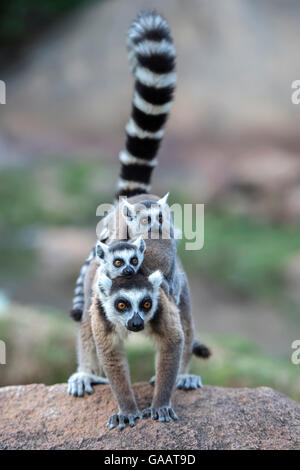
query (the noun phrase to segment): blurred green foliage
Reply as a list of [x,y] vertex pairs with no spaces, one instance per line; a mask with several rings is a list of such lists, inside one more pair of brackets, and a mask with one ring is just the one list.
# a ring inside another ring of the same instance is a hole
[[34,36],[42,31],[55,20],[65,14],[71,11],[80,5],[88,2],[91,0],[45,0],[41,1],[35,0],[10,0],[1,2],[0,11],[0,37],[1,51],[0,58],[8,61],[15,57],[18,52],[23,48],[25,43],[33,39]]
[[[36,343],[33,352],[34,356],[39,358],[41,366],[47,368],[47,383],[51,384],[59,382],[65,382],[68,371],[72,374],[75,370],[75,361],[73,332],[71,336],[71,329],[75,325],[70,325],[70,321],[66,316],[65,318],[61,315],[53,314],[52,311],[51,318],[50,327],[44,340]],[[41,379],[39,376],[38,378],[39,382]]]
[[40,228],[50,226],[70,225],[83,226],[90,225],[94,228],[99,220],[96,216],[96,207],[104,201],[111,202],[112,196],[103,182],[102,186],[99,182],[110,181],[108,169],[102,164],[91,162],[85,162],[83,158],[81,162],[75,160],[36,164],[13,168],[5,168],[0,171],[0,196],[1,202],[0,225],[0,255],[1,259],[0,272],[0,278],[6,279],[10,276],[15,279],[30,275],[34,270],[36,257],[35,248],[35,236]]
[[211,210],[205,212],[205,241],[204,248],[199,252],[183,251],[183,243],[180,244],[180,251],[189,269],[197,270],[207,277],[222,283],[240,293],[249,296],[257,296],[268,298],[282,294],[283,278],[282,274],[285,263],[292,253],[300,251],[300,226],[285,226],[264,224],[239,215],[235,215],[217,210]]
[[0,197],[2,202],[1,215],[1,227],[5,226],[11,229],[19,229],[25,226],[38,225],[46,226],[57,225],[83,225],[96,222],[96,207],[104,201],[111,202],[111,194],[107,196],[107,190],[103,190],[99,181],[105,181],[107,172],[104,165],[100,166],[98,162],[85,162],[82,158],[82,162],[74,160],[31,165],[17,168],[6,168],[0,171]]
[[9,306],[7,313],[0,315],[0,329],[1,339],[6,343],[6,356],[7,364],[1,367],[0,386],[9,385],[35,383],[43,383],[50,384],[66,381],[68,375],[74,372],[76,366],[75,347],[75,324],[67,317],[56,311],[42,308],[38,309],[33,307],[27,308],[15,304]]

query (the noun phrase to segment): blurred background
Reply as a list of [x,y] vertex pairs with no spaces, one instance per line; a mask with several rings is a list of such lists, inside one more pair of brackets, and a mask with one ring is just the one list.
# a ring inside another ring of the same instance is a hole
[[[291,81],[300,79],[299,44],[300,3],[296,0],[188,0],[148,0],[93,0],[11,0],[0,4],[0,79],[6,82],[6,105],[0,105],[0,282],[0,338],[7,343],[7,365],[0,366],[0,385],[40,382],[51,383],[65,381],[75,368],[75,347],[76,325],[68,317],[76,276],[96,237],[96,207],[103,202],[111,202],[119,170],[118,153],[124,146],[124,127],[130,112],[133,82],[127,64],[125,37],[128,26],[140,9],[156,7],[165,15],[172,30],[178,55],[178,90],[159,157],[159,168],[153,174],[153,192],[161,195],[171,191],[170,202],[205,203],[205,246],[200,252],[185,252],[181,243],[179,248],[191,282],[195,321],[199,336],[212,347],[214,354],[209,362],[193,361],[193,370],[201,373],[204,383],[226,386],[250,386],[267,385],[300,400],[300,367],[291,363],[291,343],[300,337],[300,168],[299,149],[300,106],[291,103]],[[154,373],[153,348],[137,334],[128,346],[133,380],[147,380]]]

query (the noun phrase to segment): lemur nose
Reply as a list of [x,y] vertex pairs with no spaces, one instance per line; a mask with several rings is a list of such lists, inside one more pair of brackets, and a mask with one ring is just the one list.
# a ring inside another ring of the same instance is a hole
[[135,331],[133,332],[142,331],[140,330],[144,329],[144,322],[142,318],[141,318],[136,312],[131,319],[130,318],[127,324],[127,328],[131,331]]
[[122,271],[123,275],[127,276],[131,276],[134,272],[134,269],[132,267],[128,266],[125,269],[124,267],[123,273]]

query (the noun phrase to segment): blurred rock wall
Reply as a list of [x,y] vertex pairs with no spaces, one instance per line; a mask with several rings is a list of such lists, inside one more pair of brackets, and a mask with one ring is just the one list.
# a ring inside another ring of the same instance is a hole
[[299,59],[298,46],[300,11],[300,3],[295,0],[278,1],[254,0],[190,0],[186,2],[178,0],[133,0],[129,2],[112,0],[104,2],[96,2],[76,12],[72,17],[57,24],[33,47],[22,65],[8,75],[2,74],[7,83],[7,105],[1,107],[0,124],[0,142],[3,160],[14,155],[25,144],[36,152],[56,153],[74,151],[79,148],[86,150],[96,148],[108,153],[118,151],[123,141],[123,129],[129,113],[132,85],[125,49],[125,36],[128,26],[138,11],[144,8],[156,7],[166,16],[172,30],[178,54],[178,90],[169,125],[168,137],[179,139],[205,135],[215,138],[238,138],[243,135],[297,138],[300,124],[300,107],[291,103],[291,82],[299,77]]

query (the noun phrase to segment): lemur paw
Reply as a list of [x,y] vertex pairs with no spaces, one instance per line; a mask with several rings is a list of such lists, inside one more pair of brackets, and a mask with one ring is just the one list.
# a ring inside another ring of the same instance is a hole
[[107,379],[102,377],[87,373],[83,372],[77,372],[72,375],[68,380],[68,393],[74,396],[83,397],[85,392],[91,395],[94,391],[92,385],[101,384],[107,384],[109,383]]
[[138,412],[135,413],[123,414],[122,413],[114,414],[111,415],[107,424],[107,426],[110,430],[115,428],[118,426],[119,430],[123,430],[128,422],[130,427],[135,427],[135,420],[141,418],[141,414]]
[[203,386],[202,381],[200,376],[189,374],[182,374],[178,376],[176,384],[176,388],[179,389],[190,390],[200,388],[204,387]]
[[172,407],[168,406],[164,406],[159,408],[154,408],[152,407],[144,409],[142,413],[143,418],[148,418],[146,417],[151,416],[152,419],[157,420],[161,422],[168,422],[172,420],[177,420],[178,418],[175,412]]

